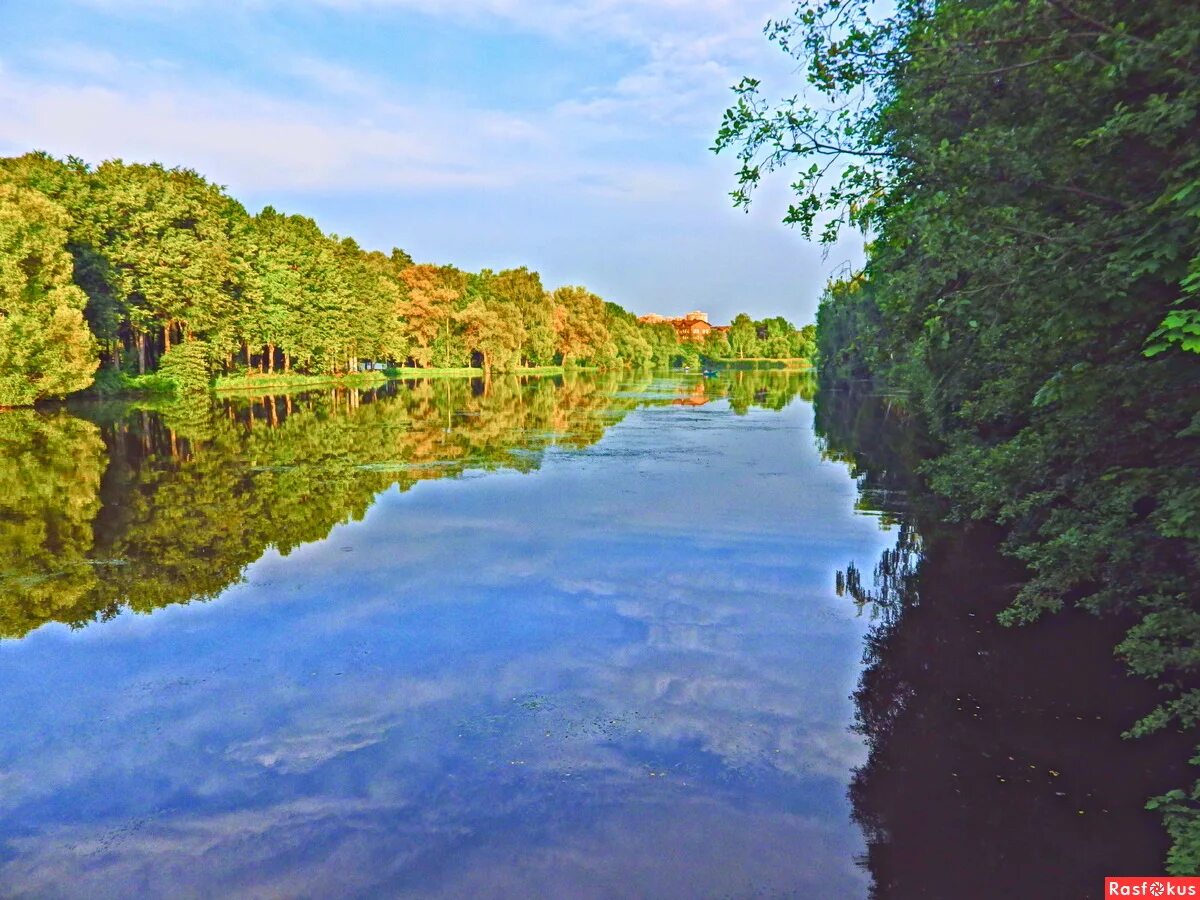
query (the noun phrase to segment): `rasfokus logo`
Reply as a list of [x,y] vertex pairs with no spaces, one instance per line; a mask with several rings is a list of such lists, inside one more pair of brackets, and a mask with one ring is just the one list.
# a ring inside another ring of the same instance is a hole
[[1128,877],[1106,877],[1104,897],[1146,897],[1150,898],[1167,897],[1200,897],[1200,878],[1187,877],[1126,876]]

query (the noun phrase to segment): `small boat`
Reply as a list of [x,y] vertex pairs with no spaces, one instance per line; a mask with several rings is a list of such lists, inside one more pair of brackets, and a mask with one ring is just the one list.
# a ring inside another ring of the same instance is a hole
[[703,369],[703,376],[707,378],[712,378],[717,377],[719,373],[715,370],[711,369]]

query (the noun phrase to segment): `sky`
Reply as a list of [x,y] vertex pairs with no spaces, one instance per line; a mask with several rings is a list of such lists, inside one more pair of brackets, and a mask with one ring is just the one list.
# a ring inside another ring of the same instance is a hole
[[783,314],[799,325],[811,321],[825,280],[861,257],[861,239],[851,235],[827,252],[780,223],[789,197],[785,172],[766,185],[749,214],[731,208],[737,160],[710,151],[733,85],[745,74],[761,78],[770,97],[791,96],[801,87],[797,65],[764,38],[762,26],[788,13],[788,0],[66,0],[0,0],[0,156],[40,149],[97,163],[110,158],[190,167],[229,189],[253,213],[265,205],[314,217],[325,231],[355,238],[370,250],[400,246],[421,262],[451,263],[472,271],[526,265],[540,272],[547,287],[578,283],[638,313],[705,310],[716,323],[744,310],[755,317]]

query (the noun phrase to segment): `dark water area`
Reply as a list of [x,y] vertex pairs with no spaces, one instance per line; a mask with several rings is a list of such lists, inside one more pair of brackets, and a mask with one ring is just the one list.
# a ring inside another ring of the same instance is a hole
[[869,842],[865,863],[872,876],[871,897],[1101,897],[1105,875],[1161,875],[1168,843],[1157,814],[1144,810],[1145,799],[1187,782],[1188,740],[1179,734],[1125,741],[1119,736],[1157,702],[1151,686],[1128,677],[1112,652],[1129,624],[1070,609],[1028,627],[1001,627],[995,618],[1012,600],[1024,572],[1020,564],[1000,552],[1003,535],[998,528],[948,523],[936,501],[922,492],[913,471],[925,447],[892,398],[851,391],[825,391],[817,396],[817,424],[828,456],[845,460],[860,479],[863,499],[900,523],[895,546],[883,554],[871,572],[850,574],[845,593],[871,611],[876,621],[866,639],[863,676],[855,693],[857,729],[868,741],[869,759],[853,776],[850,788],[855,817]]
[[0,897],[1099,897],[1103,875],[1160,872],[1166,840],[1144,797],[1182,782],[1177,742],[1118,738],[1150,700],[1111,658],[1120,625],[1068,616],[1015,632],[994,624],[1021,571],[997,552],[998,534],[943,524],[912,473],[924,447],[889,398],[824,391],[794,372],[728,372],[717,378],[606,375],[395,382],[377,389],[140,404],[101,404],[0,415],[0,851]]

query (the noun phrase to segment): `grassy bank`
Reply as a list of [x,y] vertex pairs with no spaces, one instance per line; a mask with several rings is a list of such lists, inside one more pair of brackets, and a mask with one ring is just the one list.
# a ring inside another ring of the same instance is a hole
[[401,367],[386,370],[387,377],[397,379],[414,379],[444,377],[474,377],[483,375],[483,369],[478,367],[447,367],[443,368],[435,367],[422,368],[414,367]]
[[[483,377],[484,372],[480,367],[403,367],[383,371],[332,375],[291,373],[249,374],[218,376],[212,381],[212,390],[218,393],[242,392],[291,391],[328,386],[367,387],[381,384],[390,379],[413,379]],[[156,372],[136,376],[108,370],[99,373],[93,386],[76,396],[107,398],[168,398],[176,394],[177,386],[173,379]],[[494,369],[495,375],[538,376],[563,375],[564,367],[557,365],[522,368],[503,372]]]
[[722,368],[735,369],[777,369],[793,371],[812,369],[812,364],[810,360],[803,358],[768,358],[762,357],[754,358],[724,359],[704,357],[706,362]]
[[125,396],[143,397],[172,396],[176,390],[176,384],[174,380],[156,372],[139,375],[132,375],[110,369],[103,369],[97,372],[93,384],[77,395],[106,398]]
[[[404,379],[443,377],[481,377],[484,373],[482,368],[476,367],[439,368],[435,367],[427,368],[406,367],[386,370],[389,378]],[[520,367],[509,370],[492,369],[494,376],[561,375],[565,369],[559,365],[550,366]]]
[[231,376],[218,376],[213,383],[213,390],[219,392],[256,390],[285,390],[333,385],[351,387],[365,387],[383,383],[388,379],[382,372],[364,372],[341,375],[314,375],[291,373],[258,374]]

